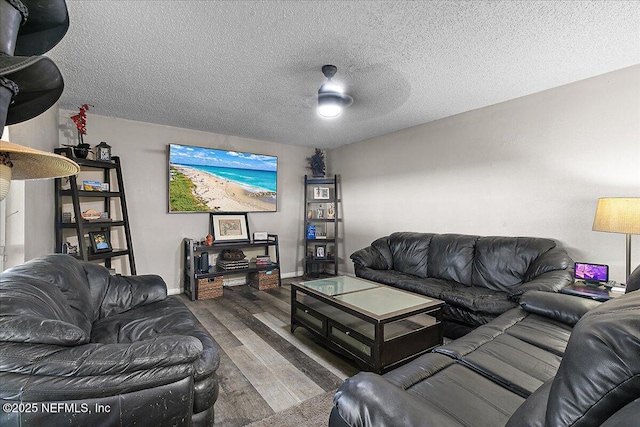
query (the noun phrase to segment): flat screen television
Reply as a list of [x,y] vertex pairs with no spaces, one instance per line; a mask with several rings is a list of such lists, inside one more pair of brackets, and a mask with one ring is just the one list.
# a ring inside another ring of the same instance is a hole
[[602,283],[608,282],[608,265],[595,264],[579,262],[575,262],[574,267],[574,275],[575,279],[584,281],[585,283],[598,285]]
[[168,193],[169,213],[198,212],[277,212],[277,157],[252,153],[175,144],[168,144]]

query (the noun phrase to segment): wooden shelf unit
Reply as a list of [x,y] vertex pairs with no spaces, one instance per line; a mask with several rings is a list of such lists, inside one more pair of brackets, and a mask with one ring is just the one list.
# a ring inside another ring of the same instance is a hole
[[[196,300],[198,293],[198,280],[203,279],[211,279],[219,276],[277,270],[278,272],[278,285],[281,286],[281,272],[280,265],[278,236],[274,234],[268,234],[268,240],[257,242],[221,243],[211,245],[211,246],[202,245],[196,240],[187,238],[183,239],[183,283],[184,293],[192,300]],[[270,248],[273,248],[275,252],[275,260],[272,260],[272,264],[263,266],[256,266],[255,263],[250,263],[248,268],[225,270],[214,265],[207,273],[200,273],[196,271],[196,257],[203,252],[221,252],[226,249],[250,249],[252,248],[264,248],[264,255],[270,255]]]
[[[305,277],[317,277],[323,273],[338,275],[338,246],[339,202],[338,185],[339,175],[328,178],[316,178],[305,175],[304,180],[304,191],[305,195],[304,206],[304,234],[305,238],[304,243],[304,273]],[[309,238],[309,227],[323,230],[326,235],[321,238]],[[325,258],[317,257],[317,247],[325,245]],[[328,204],[333,205],[333,218],[328,218]],[[323,193],[319,199],[315,193],[317,188]],[[322,218],[317,214],[319,209],[323,210]]]
[[[103,170],[102,182],[109,184],[110,190],[112,190],[112,172],[114,173],[117,184],[117,191],[87,191],[79,188],[77,176],[69,176],[70,189],[62,189],[62,178],[55,179],[55,228],[56,242],[55,253],[62,253],[62,249],[65,238],[63,230],[75,230],[75,235],[78,240],[78,252],[75,257],[86,261],[103,260],[107,268],[111,268],[111,259],[117,257],[127,257],[131,276],[136,274],[135,259],[133,249],[120,160],[119,156],[114,156],[110,162],[78,158],[74,157],[72,150],[70,147],[53,150],[55,153],[70,158],[80,166],[81,171],[96,170]],[[89,231],[100,230],[110,234],[112,228],[122,227],[125,238],[125,248],[114,248],[109,252],[91,253],[90,247],[85,241]],[[112,214],[111,205],[111,199],[119,200],[122,219],[116,220],[83,220],[82,215],[82,209],[81,204],[85,201],[99,201],[103,203],[103,211],[108,213],[110,219]],[[76,222],[62,222],[63,198],[70,198]]]

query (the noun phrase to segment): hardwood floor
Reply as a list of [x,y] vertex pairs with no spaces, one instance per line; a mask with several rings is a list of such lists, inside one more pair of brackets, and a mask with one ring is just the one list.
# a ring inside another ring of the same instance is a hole
[[304,328],[297,328],[294,334],[290,334],[290,285],[286,284],[296,279],[285,279],[282,286],[273,290],[259,291],[246,285],[224,288],[223,296],[211,300],[191,301],[182,294],[182,299],[218,344],[222,361],[217,372],[220,383],[220,393],[215,406],[215,426],[233,427],[246,425],[288,408],[310,398],[338,388],[346,378],[356,374],[360,370],[348,360],[326,349],[314,341]]

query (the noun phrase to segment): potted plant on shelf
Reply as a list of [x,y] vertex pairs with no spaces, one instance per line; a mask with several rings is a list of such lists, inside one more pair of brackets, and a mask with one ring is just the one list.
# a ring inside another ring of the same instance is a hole
[[311,169],[313,177],[325,177],[325,161],[324,154],[321,149],[315,148],[315,154],[307,158],[309,165],[308,167]]
[[77,129],[78,135],[78,144],[73,147],[75,157],[82,158],[86,158],[88,154],[91,147],[90,144],[84,142],[83,136],[87,134],[86,127],[86,111],[91,107],[87,104],[83,104],[79,109],[79,113],[76,115],[70,117],[75,124]]

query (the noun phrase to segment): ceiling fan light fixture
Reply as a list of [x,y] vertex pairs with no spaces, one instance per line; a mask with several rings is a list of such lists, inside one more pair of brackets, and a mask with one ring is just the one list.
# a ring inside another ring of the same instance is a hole
[[342,88],[332,82],[331,78],[334,76],[337,71],[337,67],[330,65],[326,65],[321,68],[323,73],[327,78],[327,82],[323,83],[318,91],[318,106],[317,111],[320,116],[327,118],[334,118],[340,115],[344,109],[352,104],[353,98],[343,92]]

